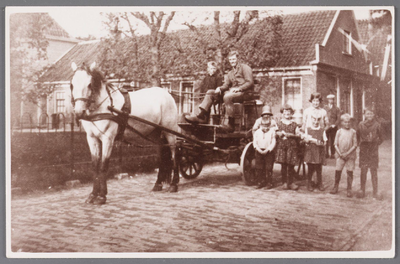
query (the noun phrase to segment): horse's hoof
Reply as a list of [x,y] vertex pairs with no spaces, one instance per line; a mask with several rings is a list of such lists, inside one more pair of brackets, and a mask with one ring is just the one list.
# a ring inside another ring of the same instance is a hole
[[93,204],[96,205],[102,205],[106,203],[106,197],[104,196],[98,196],[94,199]]
[[168,190],[168,192],[178,192],[178,186],[176,185],[171,185]]
[[87,199],[86,199],[85,203],[90,204],[88,203],[93,203],[97,196],[92,193],[91,193]]
[[162,184],[155,184],[152,190],[153,192],[162,191],[162,186],[163,188]]

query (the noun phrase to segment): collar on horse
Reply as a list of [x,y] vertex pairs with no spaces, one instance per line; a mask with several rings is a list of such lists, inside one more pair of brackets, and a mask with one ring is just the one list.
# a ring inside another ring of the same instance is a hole
[[[119,124],[117,133],[116,140],[123,140],[123,135],[126,128],[129,117],[129,113],[131,112],[131,105],[130,96],[127,90],[120,89],[121,94],[124,96],[124,104],[121,110],[121,111],[126,114],[118,114],[118,115],[111,113],[100,113],[88,115],[82,118],[84,120],[93,122],[95,121],[106,120],[110,120],[115,122]],[[109,93],[109,98],[112,100],[111,97],[112,98]],[[112,101],[111,101],[111,107],[113,107]]]
[[[118,89],[124,97],[124,103],[121,111],[127,115],[116,115],[110,112],[108,113],[102,113],[90,114],[83,117],[80,119],[92,122],[96,121],[105,120],[110,120],[115,122],[119,125],[117,135],[115,140],[122,140],[125,129],[126,129],[129,116],[128,116],[131,111],[131,105],[130,96],[127,90],[123,89]],[[111,94],[117,90],[112,89],[113,85],[110,83],[106,83],[106,89],[108,96],[102,100],[99,104],[91,108],[92,112],[97,109],[105,102],[108,97],[111,102],[110,106],[113,107],[113,100]],[[71,92],[71,102],[74,107],[75,102],[80,100],[85,101],[93,105],[94,101],[92,98],[92,94],[89,98],[78,98],[74,99]]]

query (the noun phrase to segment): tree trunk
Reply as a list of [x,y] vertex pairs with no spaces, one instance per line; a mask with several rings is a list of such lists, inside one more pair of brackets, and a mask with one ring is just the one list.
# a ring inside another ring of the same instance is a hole
[[217,40],[218,44],[217,45],[216,55],[215,62],[216,60],[219,65],[222,73],[223,75],[225,71],[224,59],[222,53],[222,49],[223,41],[221,36],[220,21],[219,22],[220,12],[218,11],[214,11],[214,29],[217,36]]
[[159,50],[157,46],[155,45],[150,48],[152,64],[151,84],[154,88],[154,86],[159,87],[161,86],[160,69],[159,54]]
[[220,65],[221,73],[224,74],[225,70],[224,59],[222,53],[222,49],[219,45],[219,47],[217,47],[216,56],[215,60],[216,60],[219,65]]

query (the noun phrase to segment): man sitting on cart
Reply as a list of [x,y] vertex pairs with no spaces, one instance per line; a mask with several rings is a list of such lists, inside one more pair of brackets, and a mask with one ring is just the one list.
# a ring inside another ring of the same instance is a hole
[[228,58],[232,68],[225,77],[223,85],[214,90],[208,90],[203,101],[199,106],[199,113],[196,115],[185,116],[186,121],[190,123],[207,123],[207,117],[213,104],[223,98],[226,110],[226,115],[223,123],[221,127],[227,133],[234,131],[234,126],[235,122],[234,117],[234,103],[243,102],[244,95],[248,92],[253,90],[254,82],[251,68],[245,64],[239,62],[237,51],[231,51],[228,56]]

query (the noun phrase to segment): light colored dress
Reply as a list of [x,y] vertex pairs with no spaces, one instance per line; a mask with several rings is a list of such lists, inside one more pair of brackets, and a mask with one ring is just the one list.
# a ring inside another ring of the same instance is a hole
[[303,117],[303,130],[305,130],[307,128],[312,127],[312,121],[311,117],[312,115],[320,117],[320,127],[324,129],[325,127],[329,125],[329,121],[326,110],[320,107],[319,108],[315,108],[312,106],[304,110]]

